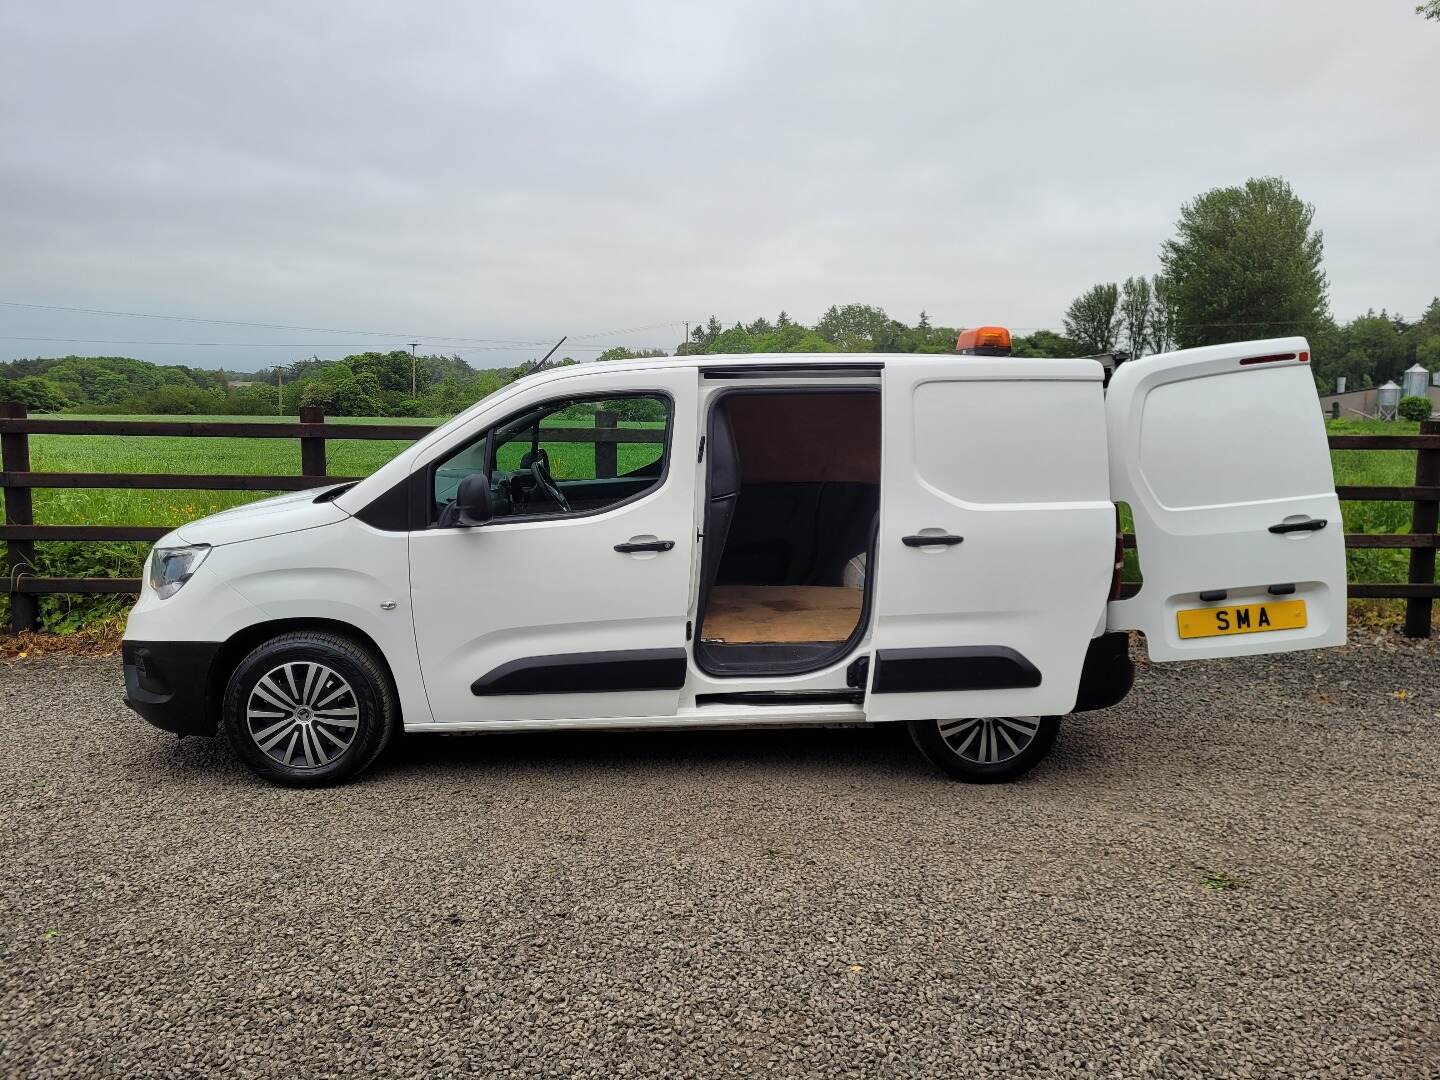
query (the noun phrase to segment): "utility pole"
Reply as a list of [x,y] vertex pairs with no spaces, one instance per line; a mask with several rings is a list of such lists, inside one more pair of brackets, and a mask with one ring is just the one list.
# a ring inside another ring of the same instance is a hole
[[417,393],[416,380],[416,349],[419,343],[417,342],[408,343],[412,353],[412,399],[416,397]]

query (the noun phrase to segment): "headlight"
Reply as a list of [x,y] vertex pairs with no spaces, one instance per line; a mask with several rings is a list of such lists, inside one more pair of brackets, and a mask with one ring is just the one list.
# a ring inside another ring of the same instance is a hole
[[209,544],[174,548],[154,548],[148,563],[148,583],[160,600],[174,595],[196,571],[211,550]]

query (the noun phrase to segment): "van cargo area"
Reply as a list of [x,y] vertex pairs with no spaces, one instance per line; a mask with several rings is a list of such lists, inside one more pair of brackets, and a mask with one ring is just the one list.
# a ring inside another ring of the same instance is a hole
[[708,501],[704,533],[696,658],[702,669],[732,675],[782,670],[793,675],[837,660],[863,631],[869,562],[880,502],[881,398],[869,388],[838,387],[811,389],[731,390],[715,396],[709,419]]

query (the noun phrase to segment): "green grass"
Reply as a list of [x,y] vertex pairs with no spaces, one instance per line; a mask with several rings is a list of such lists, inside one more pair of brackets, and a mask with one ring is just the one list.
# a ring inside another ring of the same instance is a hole
[[[1390,486],[1407,486],[1415,484],[1416,451],[1334,450],[1331,455],[1337,485]],[[1399,534],[1409,532],[1413,505],[1407,502],[1346,502],[1340,504],[1346,532]],[[1407,581],[1409,552],[1403,549],[1360,549],[1347,552],[1350,581],[1399,582]],[[1326,423],[1330,434],[1418,434],[1419,423],[1341,419]]]
[[[31,469],[40,471],[230,474],[298,474],[300,470],[299,440],[281,439],[41,435],[30,438]],[[267,492],[94,489],[37,489],[33,495],[36,521],[45,524],[177,525],[272,494]],[[405,441],[344,440],[327,443],[327,470],[337,476],[368,475],[410,444]],[[186,416],[68,416],[64,419],[163,420],[194,422],[296,422],[287,417]],[[345,418],[344,423],[375,424],[440,424],[436,419]]]
[[1223,870],[1210,869],[1203,872],[1200,877],[1200,883],[1204,888],[1214,891],[1228,891],[1247,887],[1249,883],[1245,879]]
[[[31,468],[37,471],[181,473],[298,474],[300,467],[298,440],[273,439],[50,435],[30,437]],[[94,489],[37,489],[34,493],[35,521],[44,524],[104,524],[174,526],[269,495],[261,492]],[[138,576],[148,545],[141,543],[88,544],[56,542],[38,544],[39,570],[51,576]],[[1414,483],[1414,451],[1332,451],[1336,483],[1346,485],[1408,485]],[[368,476],[409,444],[404,441],[339,440],[327,442],[327,469],[334,476]],[[1346,532],[1408,533],[1411,504],[1345,502],[1341,507]],[[1407,580],[1407,550],[1364,549],[1347,552],[1351,581],[1397,582]],[[46,597],[43,602],[47,627],[64,628],[82,623],[87,612],[116,610],[124,602],[114,598]],[[550,453],[553,474],[561,479],[593,475],[593,443],[542,443]],[[1418,424],[1343,419],[1326,423],[1331,434],[1414,434]],[[624,472],[654,460],[656,449],[652,444],[620,444],[617,451],[619,471]],[[294,418],[217,416],[181,417],[98,416],[93,419],[148,419],[217,422],[294,422]],[[442,420],[421,418],[344,418],[343,423],[438,425]],[[503,467],[516,468],[522,446],[503,447],[500,460]],[[1127,554],[1128,577],[1139,579],[1134,551]],[[592,420],[555,420],[555,426],[586,427]],[[656,424],[625,422],[624,427],[660,427]]]

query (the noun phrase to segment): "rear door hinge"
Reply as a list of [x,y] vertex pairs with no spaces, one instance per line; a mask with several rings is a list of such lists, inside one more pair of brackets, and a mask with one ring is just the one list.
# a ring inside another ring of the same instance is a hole
[[869,668],[869,655],[858,658],[846,668],[846,682],[848,687],[863,690],[867,689]]

